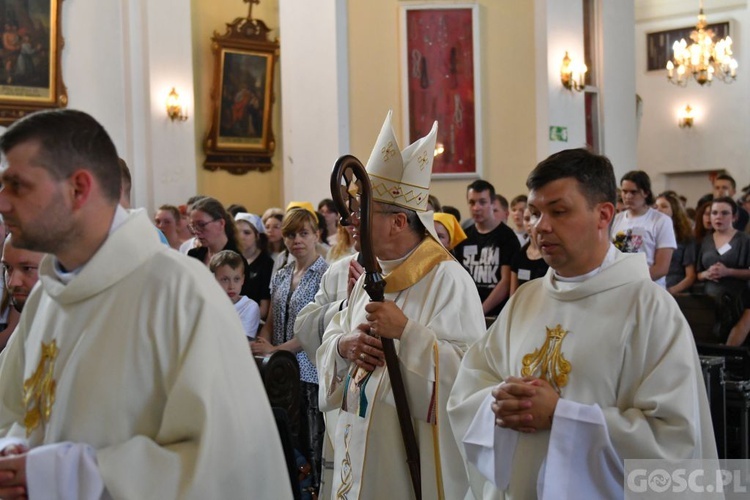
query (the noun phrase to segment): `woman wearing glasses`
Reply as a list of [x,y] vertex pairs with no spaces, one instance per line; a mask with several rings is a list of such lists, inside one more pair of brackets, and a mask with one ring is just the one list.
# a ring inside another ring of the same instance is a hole
[[[243,255],[243,250],[233,218],[219,201],[213,198],[207,197],[195,203],[190,214],[190,220],[189,229],[195,236],[200,246],[190,249],[187,255],[199,260],[208,266],[212,256],[223,250],[230,250]],[[250,284],[246,277],[241,294],[249,296],[249,288]],[[249,265],[243,256],[246,271]]]

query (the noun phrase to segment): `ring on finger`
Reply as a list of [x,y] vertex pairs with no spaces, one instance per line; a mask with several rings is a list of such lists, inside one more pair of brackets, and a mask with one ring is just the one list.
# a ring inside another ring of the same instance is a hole
[[360,360],[364,361],[366,356],[367,355],[363,352],[361,352],[359,356]]

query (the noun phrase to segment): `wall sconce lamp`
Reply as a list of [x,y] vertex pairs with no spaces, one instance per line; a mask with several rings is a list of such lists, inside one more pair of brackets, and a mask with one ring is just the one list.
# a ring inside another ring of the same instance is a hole
[[678,126],[681,128],[692,128],[694,121],[693,108],[688,104],[678,112]]
[[584,90],[585,86],[585,75],[587,71],[587,66],[583,63],[571,60],[567,51],[566,51],[561,65],[560,74],[562,84],[566,89],[573,90],[580,92]]
[[188,119],[187,113],[183,108],[181,99],[174,86],[166,98],[166,108],[167,116],[173,121],[177,120],[180,121],[184,121]]

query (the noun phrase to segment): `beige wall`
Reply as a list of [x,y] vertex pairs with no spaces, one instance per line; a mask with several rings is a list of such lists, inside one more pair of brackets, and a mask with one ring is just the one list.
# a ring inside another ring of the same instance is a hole
[[[483,125],[484,178],[493,183],[499,192],[509,198],[525,191],[525,177],[536,162],[535,138],[534,3],[514,0],[479,0],[481,75],[483,110]],[[349,0],[349,10],[351,122],[351,146],[353,154],[366,162],[388,109],[394,109],[394,117],[402,117],[400,82],[399,5],[405,3],[394,0],[363,1]],[[454,205],[467,217],[465,189],[470,180],[433,180],[432,191],[443,204]],[[397,136],[402,137],[400,119],[395,122]]]
[[[534,13],[533,3],[510,0],[479,0],[481,75],[483,114],[482,132],[484,164],[483,177],[493,183],[500,193],[510,198],[525,191],[525,177],[536,162],[535,126]],[[349,48],[351,112],[350,119],[351,153],[366,161],[388,108],[393,109],[395,117],[402,117],[399,30],[399,4],[398,0],[380,0],[376,2],[349,0]],[[214,69],[210,41],[213,30],[223,30],[224,23],[247,13],[246,6],[233,0],[192,0],[194,45],[196,143],[198,162],[198,192],[219,198],[224,203],[244,203],[250,210],[259,212],[267,207],[280,205],[283,199],[282,144],[280,134],[280,107],[283,100],[276,85],[277,101],[274,111],[274,128],[277,140],[277,150],[272,171],[265,173],[252,172],[242,176],[204,170],[202,144],[208,129],[211,109],[210,94]],[[433,180],[432,191],[444,204],[454,205],[466,215],[465,187],[471,180]],[[273,29],[272,36],[278,36],[278,0],[266,0],[254,8],[254,17],[262,19]],[[401,124],[398,118],[395,123],[397,136],[401,137]]]
[[[273,112],[273,127],[277,145],[273,161],[274,166],[268,173],[252,172],[239,176],[230,174],[224,171],[211,172],[203,168],[202,164],[205,157],[203,150],[203,143],[210,127],[212,104],[210,99],[214,70],[214,58],[211,48],[211,38],[215,30],[224,35],[226,23],[247,15],[247,4],[234,0],[192,0],[193,50],[195,101],[195,124],[196,134],[195,143],[198,166],[197,185],[198,193],[215,197],[225,204],[238,203],[244,204],[250,211],[260,213],[269,207],[281,204],[283,180],[281,156],[282,147],[280,133],[280,100],[278,64],[275,79],[274,91],[277,99]],[[263,20],[272,30],[269,37],[274,38],[279,37],[279,29],[278,0],[266,0],[253,7],[253,18]]]

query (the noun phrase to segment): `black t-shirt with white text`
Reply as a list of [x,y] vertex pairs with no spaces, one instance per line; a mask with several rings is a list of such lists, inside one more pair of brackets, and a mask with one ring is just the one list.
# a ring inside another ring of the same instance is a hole
[[[484,234],[478,232],[475,225],[470,226],[466,231],[467,239],[457,246],[455,250],[456,258],[469,273],[476,284],[481,300],[484,301],[490,294],[501,278],[501,266],[510,266],[514,256],[520,249],[520,244],[513,230],[502,222],[493,230]],[[487,314],[487,316],[497,316],[507,300],[507,299],[500,304]]]

